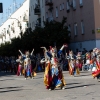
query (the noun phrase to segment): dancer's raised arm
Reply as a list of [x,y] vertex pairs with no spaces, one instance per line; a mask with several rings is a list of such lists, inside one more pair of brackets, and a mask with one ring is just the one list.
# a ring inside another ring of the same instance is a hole
[[20,49],[19,51],[20,53],[23,58],[26,56],[21,52],[21,51]]
[[33,49],[30,55],[32,56],[34,51],[34,49]]
[[60,56],[60,54],[61,54],[63,49],[65,48],[63,47],[67,47],[67,45],[63,45],[60,49],[58,53],[58,56]]
[[48,52],[47,51],[46,47],[39,47],[42,48],[46,51],[44,52]]

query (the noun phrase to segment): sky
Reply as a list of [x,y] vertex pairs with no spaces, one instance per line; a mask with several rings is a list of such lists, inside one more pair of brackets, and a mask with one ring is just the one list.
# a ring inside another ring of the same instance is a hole
[[10,15],[11,14],[17,10],[25,0],[0,0],[0,3],[4,4],[3,5],[3,13],[0,13],[0,25],[2,25],[2,23],[3,23],[7,20]]

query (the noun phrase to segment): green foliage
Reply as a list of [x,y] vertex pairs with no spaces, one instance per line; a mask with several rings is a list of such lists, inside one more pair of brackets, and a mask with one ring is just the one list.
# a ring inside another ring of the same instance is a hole
[[0,51],[0,55],[8,55],[6,56],[16,55],[17,57],[18,53],[19,48],[20,49],[24,52],[25,50],[29,50],[30,51],[34,48],[35,48],[35,52],[39,52],[40,51],[40,47],[43,46],[49,47],[50,45],[54,46],[55,43],[57,46],[61,46],[64,43],[69,43],[70,39],[71,38],[67,35],[69,34],[68,27],[65,25],[66,23],[67,18],[63,17],[62,22],[53,21],[49,22],[48,21],[44,22],[45,27],[44,28],[38,27],[37,26],[33,32],[31,29],[32,28],[27,29],[23,35],[22,34],[20,39],[19,37],[11,40],[13,41],[10,43],[1,44]]

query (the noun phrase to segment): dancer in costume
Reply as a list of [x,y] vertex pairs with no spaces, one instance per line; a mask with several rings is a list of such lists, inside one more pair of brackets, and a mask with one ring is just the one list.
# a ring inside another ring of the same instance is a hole
[[18,76],[23,74],[22,71],[24,67],[23,68],[24,60],[22,58],[21,54],[16,61],[18,64],[19,62],[18,67],[17,74]]
[[[51,63],[50,58],[51,54],[49,53],[48,52],[46,48],[44,47],[40,47],[44,49],[44,58],[40,60],[42,61],[39,62],[44,63],[45,63],[45,67],[44,78],[44,83],[46,87],[46,89],[51,90],[52,86],[52,81],[51,68]],[[50,56],[47,55],[48,53],[49,55]]]
[[78,76],[80,73],[80,69],[82,69],[82,57],[80,52],[79,52],[76,57],[75,64],[75,72]]
[[34,49],[33,49],[30,55],[29,51],[25,51],[27,52],[24,54],[19,50],[19,51],[21,54],[24,60],[24,76],[26,80],[27,78],[28,77],[33,78],[33,74],[31,62],[31,59],[30,59],[33,54]]
[[98,51],[100,50],[96,51],[96,57],[95,61],[96,67],[94,71],[92,73],[93,78],[97,77],[95,78],[100,79],[100,51]]
[[[60,64],[58,58],[59,56],[60,58],[60,54],[61,54],[63,49],[65,46],[64,44],[59,51],[58,54],[55,47],[50,50],[50,52],[47,51],[45,47],[41,47],[44,48],[45,52],[45,57],[44,61],[45,61],[47,65],[45,69],[44,80],[45,86],[46,84],[47,89],[51,90],[57,88],[57,87],[61,87],[61,89],[64,89],[64,87],[66,84],[66,83],[64,79],[63,72],[62,74],[62,69],[60,68]],[[43,59],[40,61],[43,62]]]
[[86,55],[86,63],[84,65],[84,70],[90,71],[88,70],[90,70],[90,66],[91,56],[89,52],[87,52]]
[[70,50],[68,59],[69,69],[69,73],[70,75],[74,75],[75,63],[75,61],[73,51],[71,51]]

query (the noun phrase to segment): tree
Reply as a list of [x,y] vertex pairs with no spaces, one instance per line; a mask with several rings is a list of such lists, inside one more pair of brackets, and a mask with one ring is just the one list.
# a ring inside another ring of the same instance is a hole
[[41,48],[40,50],[40,47],[43,46],[49,47],[50,45],[54,46],[55,45],[59,47],[63,44],[65,43],[69,43],[70,41],[69,33],[68,28],[65,24],[66,24],[67,18],[65,17],[63,17],[62,22],[53,21],[49,22],[48,21],[44,22],[45,27],[43,28],[37,26],[33,32],[31,28],[28,28],[25,32],[21,37],[20,39],[19,37],[11,40],[13,42],[9,43],[5,43],[5,45],[3,44],[1,45],[0,50],[0,55],[6,55],[10,56],[11,55],[16,55],[17,57],[18,53],[18,50],[21,49],[23,51],[27,50],[31,51],[34,47],[35,48],[35,52],[40,52]]

